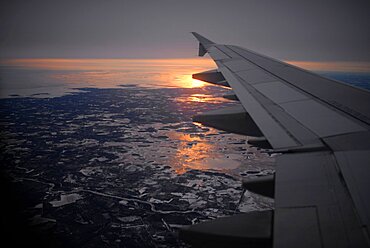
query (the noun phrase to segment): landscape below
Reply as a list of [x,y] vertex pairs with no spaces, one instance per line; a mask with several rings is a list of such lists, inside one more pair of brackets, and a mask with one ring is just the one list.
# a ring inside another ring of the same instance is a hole
[[[247,144],[248,137],[224,132],[193,123],[191,117],[199,113],[236,104],[222,97],[229,89],[208,86],[202,82],[191,79],[191,74],[213,68],[213,64],[203,58],[145,63],[138,60],[124,66],[118,61],[99,62],[75,61],[67,66],[59,61],[38,63],[9,64],[0,66],[1,75],[0,124],[0,156],[2,175],[2,191],[4,201],[1,206],[8,225],[4,233],[13,243],[22,242],[22,225],[25,237],[31,233],[36,241],[57,246],[84,247],[187,247],[177,237],[177,229],[182,226],[237,213],[273,208],[273,200],[247,192],[243,193],[240,181],[241,177],[254,177],[273,173],[274,156]],[[325,72],[326,76],[369,89],[370,77],[365,73]]]

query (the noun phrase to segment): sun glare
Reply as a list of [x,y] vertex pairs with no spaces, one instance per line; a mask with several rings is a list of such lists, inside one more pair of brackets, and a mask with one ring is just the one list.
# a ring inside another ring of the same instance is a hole
[[178,72],[174,71],[172,77],[174,78],[175,84],[177,87],[190,88],[197,88],[205,86],[206,84],[205,82],[195,79],[192,78],[192,74],[181,74]]
[[202,81],[195,79],[192,78],[191,85],[192,83],[192,88],[202,87],[206,85],[206,83]]
[[55,72],[51,75],[53,80],[57,80],[66,85],[76,88],[90,87],[107,88],[118,87],[128,84],[134,84],[142,87],[161,88],[169,87],[170,88],[197,88],[204,87],[207,83],[192,78],[192,74],[211,69],[215,66],[213,61],[209,59],[197,58],[186,58],[182,59],[20,59],[0,60],[0,65],[4,65],[35,70],[50,70]]

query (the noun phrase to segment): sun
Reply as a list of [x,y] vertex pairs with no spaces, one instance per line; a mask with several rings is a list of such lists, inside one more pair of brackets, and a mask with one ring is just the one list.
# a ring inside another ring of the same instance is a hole
[[206,84],[205,82],[192,78],[191,79],[191,88],[196,88],[205,86]]
[[185,74],[177,76],[177,80],[182,87],[187,88],[196,88],[203,87],[207,84],[205,82],[195,79],[192,78],[192,74]]

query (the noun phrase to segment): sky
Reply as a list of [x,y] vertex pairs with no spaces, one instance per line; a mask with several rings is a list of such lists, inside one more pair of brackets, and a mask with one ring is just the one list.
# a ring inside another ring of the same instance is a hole
[[301,0],[157,0],[46,0],[1,0],[0,5],[0,58],[175,58],[194,57],[197,53],[197,43],[189,32],[195,31],[218,43],[238,45],[278,59],[300,61],[370,61],[370,0],[313,0],[309,1]]

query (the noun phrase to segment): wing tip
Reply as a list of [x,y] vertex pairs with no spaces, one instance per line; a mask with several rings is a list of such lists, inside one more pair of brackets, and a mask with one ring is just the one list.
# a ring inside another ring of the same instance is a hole
[[213,44],[215,44],[214,42],[208,39],[196,32],[191,32],[191,33],[201,44],[205,46]]
[[191,32],[191,33],[199,42],[199,47],[198,56],[203,56],[207,53],[207,49],[214,44],[215,44],[214,42],[197,33],[198,32]]

